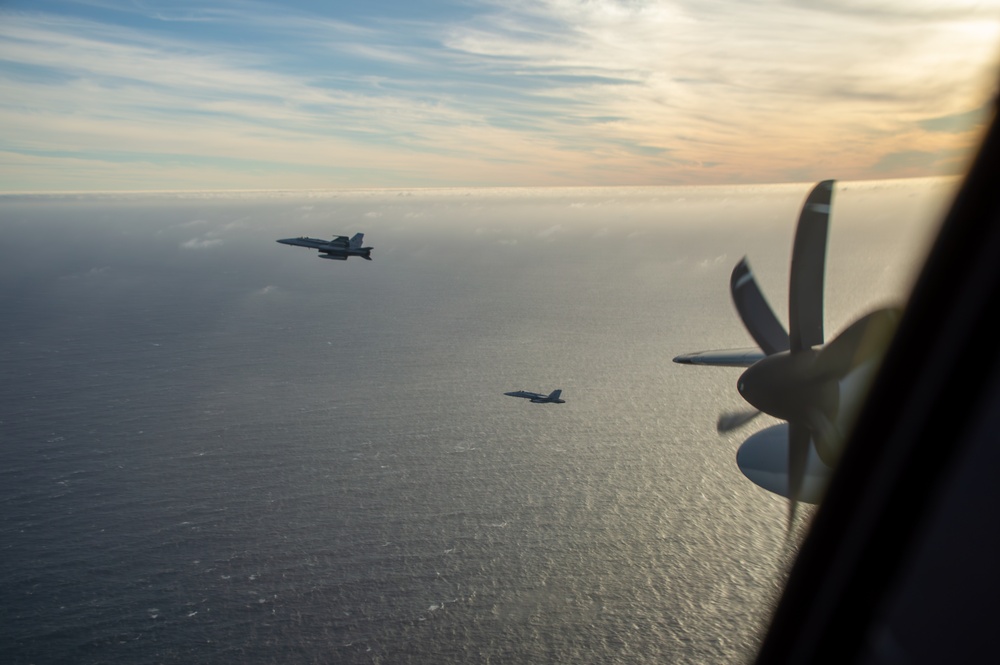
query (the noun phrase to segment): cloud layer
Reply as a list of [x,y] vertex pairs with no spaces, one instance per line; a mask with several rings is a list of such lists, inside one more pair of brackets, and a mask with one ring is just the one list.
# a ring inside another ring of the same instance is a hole
[[379,11],[368,6],[322,10],[256,3],[128,3],[111,0],[95,4],[7,3],[0,11],[0,169],[5,191],[744,183],[901,177],[960,172],[992,105],[1000,28],[1000,3],[830,1],[821,3],[709,1],[642,2],[569,0],[441,3]]

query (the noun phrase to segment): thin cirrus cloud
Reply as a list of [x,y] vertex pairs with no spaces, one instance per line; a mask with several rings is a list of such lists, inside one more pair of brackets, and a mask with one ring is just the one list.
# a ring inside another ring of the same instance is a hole
[[129,3],[107,0],[93,3],[8,3],[0,9],[0,80],[7,92],[0,101],[0,189],[10,191],[653,184],[710,184],[923,176],[960,172],[990,112],[1000,31],[1000,3],[910,2],[743,3],[735,0],[652,2],[580,2],[575,0],[420,3],[420,7],[380,3],[322,9],[260,3]]

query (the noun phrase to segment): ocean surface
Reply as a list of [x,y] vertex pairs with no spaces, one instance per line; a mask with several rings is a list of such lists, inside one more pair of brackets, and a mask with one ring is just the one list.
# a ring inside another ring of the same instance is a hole
[[[745,254],[775,310],[785,318],[791,241],[799,209],[811,183],[746,187],[416,190],[0,196],[0,663],[745,663],[752,659],[811,513],[788,535],[786,502],[746,481],[734,463],[737,448],[766,418],[724,437],[714,431],[719,412],[740,407],[735,369],[680,366],[671,359],[682,352],[753,345],[728,299],[729,272]],[[948,179],[837,184],[825,285],[828,338],[874,306],[903,302],[956,182]],[[274,243],[283,237],[351,235],[360,230],[373,248],[373,260],[317,261],[316,251]],[[563,405],[537,405],[502,394],[519,389],[546,392],[563,389]]]

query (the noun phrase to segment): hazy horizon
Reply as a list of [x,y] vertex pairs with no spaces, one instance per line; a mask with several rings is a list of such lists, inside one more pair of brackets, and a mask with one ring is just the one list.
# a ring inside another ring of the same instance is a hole
[[[215,195],[221,197],[247,195],[267,195],[291,197],[334,197],[340,195],[372,193],[380,194],[389,193],[407,194],[482,193],[522,194],[577,191],[589,194],[614,191],[625,192],[662,190],[668,193],[694,189],[703,192],[746,191],[763,188],[799,188],[815,184],[814,180],[791,180],[775,182],[730,183],[713,184],[569,185],[446,185],[420,186],[375,186],[242,188],[226,189],[215,188],[159,189],[137,190],[128,189],[86,190],[48,190],[0,191],[0,199],[12,199],[18,197],[54,197],[73,196],[101,198],[113,196],[130,197],[184,195],[198,196]],[[960,174],[948,175],[934,175],[854,180],[835,180],[840,188],[853,185],[869,187],[948,182],[960,183],[964,176]]]

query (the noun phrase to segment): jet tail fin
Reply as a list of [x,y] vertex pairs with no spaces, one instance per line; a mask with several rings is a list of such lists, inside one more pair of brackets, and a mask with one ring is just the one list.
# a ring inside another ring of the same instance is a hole
[[560,399],[561,393],[561,389],[557,389],[548,395],[548,399],[557,400],[555,399]]
[[363,233],[358,233],[350,239],[350,247],[353,249],[359,249],[361,248],[364,235]]

